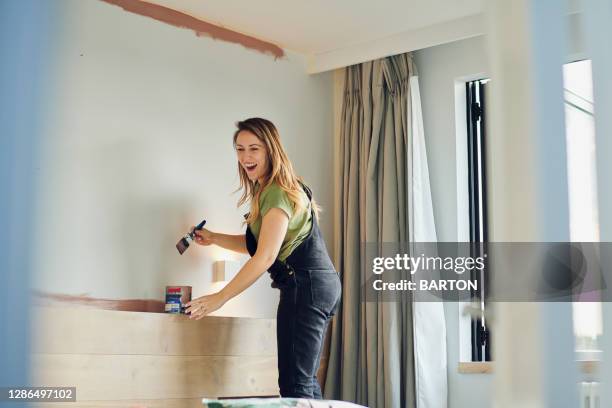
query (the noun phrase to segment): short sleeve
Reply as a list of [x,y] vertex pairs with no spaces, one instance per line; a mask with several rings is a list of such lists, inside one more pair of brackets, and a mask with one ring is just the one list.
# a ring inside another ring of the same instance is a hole
[[293,213],[293,205],[285,191],[281,189],[278,185],[272,184],[263,191],[260,200],[260,214],[262,218],[271,208],[279,208],[285,212],[291,220]]

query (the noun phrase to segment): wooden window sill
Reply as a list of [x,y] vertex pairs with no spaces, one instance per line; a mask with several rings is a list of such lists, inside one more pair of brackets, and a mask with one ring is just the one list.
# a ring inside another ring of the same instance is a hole
[[458,372],[461,374],[489,374],[493,372],[493,362],[458,362]]
[[[458,362],[458,373],[463,374],[489,374],[493,373],[493,362]],[[599,361],[593,360],[581,360],[576,362],[578,363],[580,368],[580,372],[584,374],[593,374],[597,373],[599,365]]]

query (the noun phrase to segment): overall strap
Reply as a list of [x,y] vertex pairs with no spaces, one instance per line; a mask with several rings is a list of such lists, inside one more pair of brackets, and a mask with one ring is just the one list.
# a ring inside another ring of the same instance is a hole
[[300,185],[301,185],[303,190],[306,194],[310,202],[312,201],[312,192],[310,188],[305,184],[301,181],[299,181]]

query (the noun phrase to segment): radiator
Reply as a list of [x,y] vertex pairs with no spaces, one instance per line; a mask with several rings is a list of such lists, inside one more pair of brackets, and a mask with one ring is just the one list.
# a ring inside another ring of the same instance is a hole
[[600,384],[596,382],[582,382],[579,384],[580,404],[580,408],[600,408]]

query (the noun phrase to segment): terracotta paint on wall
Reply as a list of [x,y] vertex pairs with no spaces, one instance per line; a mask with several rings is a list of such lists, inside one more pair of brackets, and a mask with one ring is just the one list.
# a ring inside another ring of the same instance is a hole
[[62,304],[69,304],[92,307],[100,309],[123,311],[163,313],[165,308],[165,302],[151,299],[116,299],[94,298],[83,295],[75,295],[55,294],[38,291],[33,291],[35,305],[42,306]]
[[102,0],[104,2],[118,6],[129,12],[152,18],[159,21],[181,28],[185,28],[193,30],[197,36],[206,36],[225,41],[240,44],[247,48],[255,50],[263,53],[273,55],[275,59],[284,57],[284,53],[283,49],[273,44],[209,23],[203,21],[179,11],[175,10],[159,5],[153,4],[140,0]]

